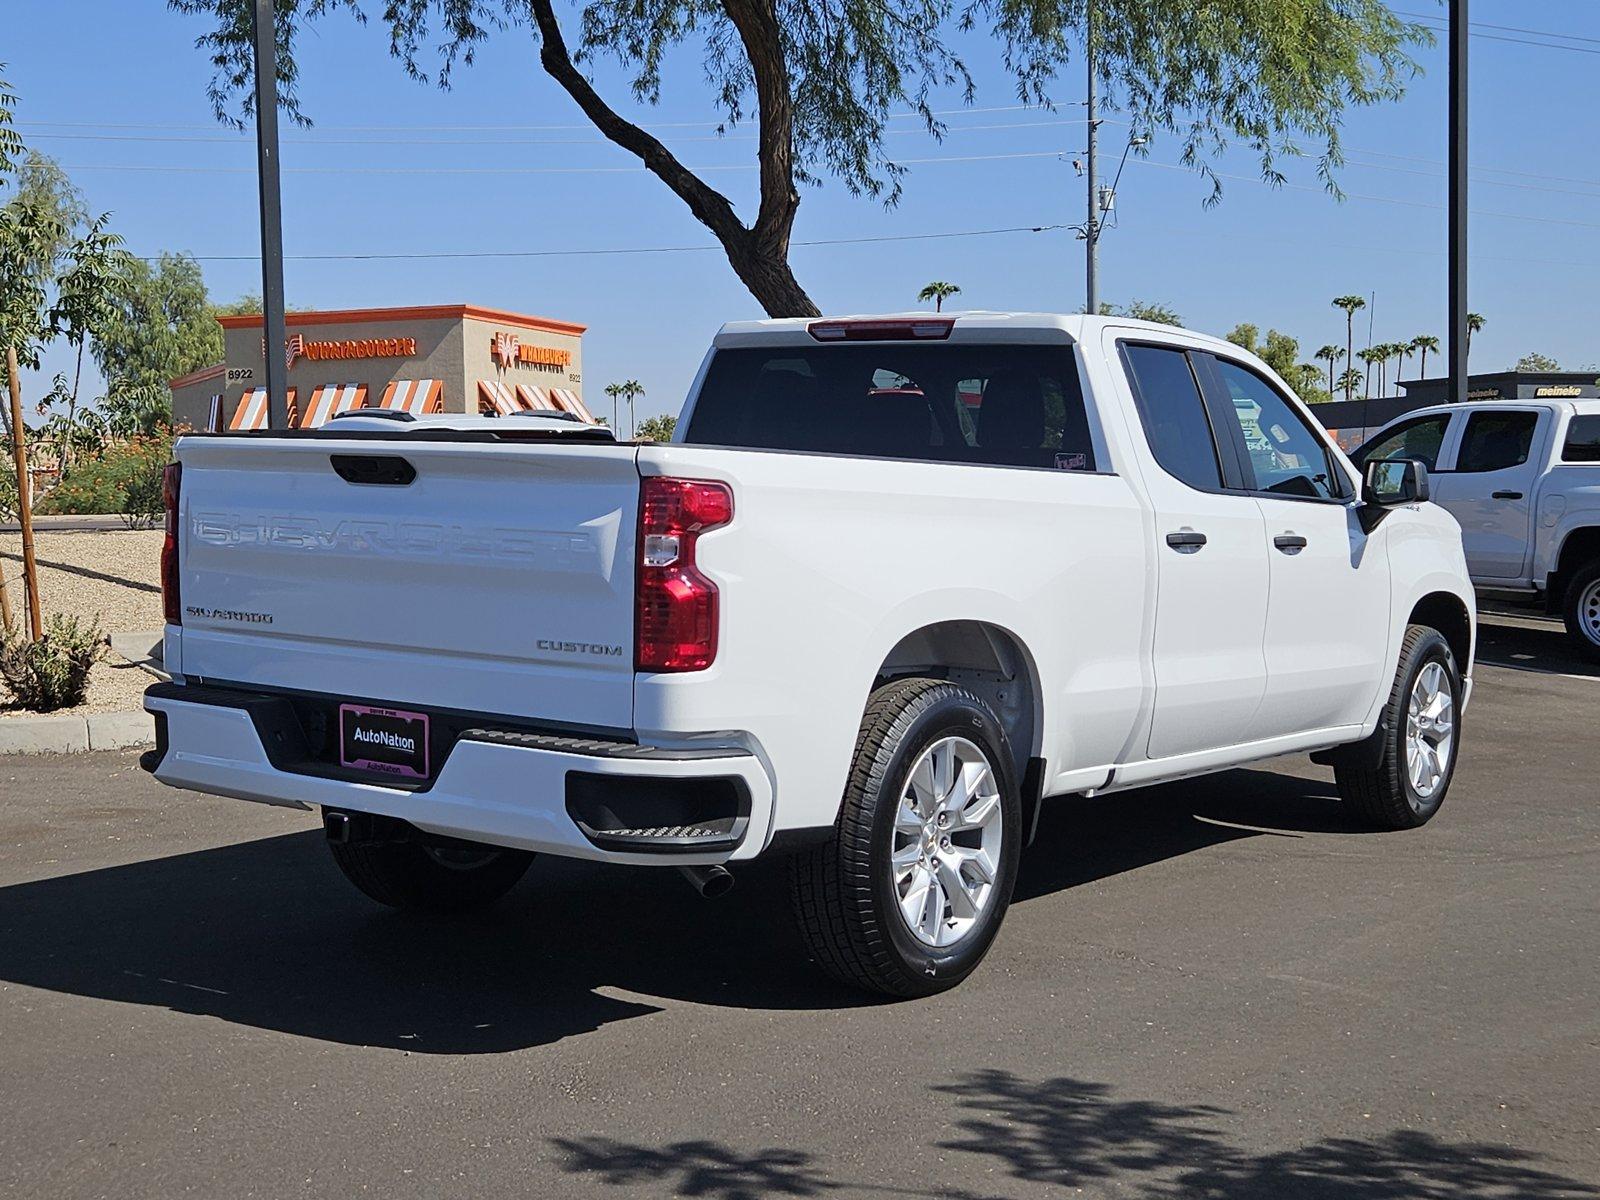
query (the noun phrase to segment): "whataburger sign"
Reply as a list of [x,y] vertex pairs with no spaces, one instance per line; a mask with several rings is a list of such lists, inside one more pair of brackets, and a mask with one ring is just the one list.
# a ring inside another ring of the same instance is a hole
[[298,359],[303,358],[311,361],[415,356],[417,352],[416,338],[412,337],[309,341],[302,335],[297,334],[288,338],[286,345],[286,365],[292,368]]
[[547,367],[566,367],[570,365],[572,357],[571,351],[567,349],[522,344],[517,334],[497,332],[492,335],[491,354],[496,364],[502,368],[517,365]]

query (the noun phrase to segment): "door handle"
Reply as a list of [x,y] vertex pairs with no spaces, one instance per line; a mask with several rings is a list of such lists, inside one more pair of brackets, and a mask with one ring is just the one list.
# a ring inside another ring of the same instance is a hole
[[1274,546],[1283,553],[1293,554],[1305,549],[1308,544],[1307,539],[1303,536],[1291,534],[1274,536]]
[[1180,551],[1197,550],[1207,544],[1207,538],[1205,534],[1198,532],[1185,530],[1166,534],[1166,541],[1169,546]]
[[1520,491],[1502,490],[1491,493],[1493,498],[1499,500],[1519,500],[1523,498],[1524,493]]

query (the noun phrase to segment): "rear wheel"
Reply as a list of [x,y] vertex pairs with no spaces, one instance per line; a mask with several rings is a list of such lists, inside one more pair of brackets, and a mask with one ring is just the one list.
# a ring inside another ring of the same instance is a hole
[[875,692],[865,712],[835,834],[827,843],[796,855],[791,866],[794,906],[800,929],[816,961],[831,975],[850,985],[895,996],[928,995],[956,985],[977,967],[993,942],[1010,901],[1020,848],[1020,804],[1010,750],[998,719],[983,701],[960,687],[930,678],[892,682]]
[[530,852],[465,842],[428,842],[419,838],[410,840],[362,841],[342,844],[329,843],[334,860],[346,877],[369,898],[393,908],[434,913],[460,913],[484,907],[501,898],[524,875],[535,856]]
[[1584,654],[1593,659],[1600,660],[1600,559],[1581,567],[1574,575],[1567,586],[1563,607],[1564,620],[1569,635]]
[[1381,829],[1397,830],[1419,827],[1432,818],[1442,804],[1451,781],[1458,751],[1462,687],[1458,669],[1447,640],[1436,629],[1412,624],[1406,632],[1394,683],[1382,719],[1386,735],[1378,762],[1372,767],[1337,766],[1336,782],[1343,801],[1366,823]]

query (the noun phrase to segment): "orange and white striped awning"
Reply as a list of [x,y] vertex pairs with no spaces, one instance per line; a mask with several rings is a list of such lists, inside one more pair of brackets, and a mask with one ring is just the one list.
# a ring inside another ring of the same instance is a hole
[[[266,429],[268,414],[267,388],[258,387],[245,390],[228,425],[229,431],[249,431]],[[291,428],[295,427],[297,419],[296,398],[296,389],[290,387],[287,391],[288,421]]]
[[478,380],[479,400],[479,411],[486,414],[508,416],[520,412],[523,408],[509,386],[502,382],[489,380]]
[[416,416],[438,413],[442,408],[442,381],[430,379],[417,380],[399,380],[389,384],[385,390],[380,406],[384,409],[404,411]]
[[518,384],[516,390],[523,407],[528,410],[539,411],[563,411],[552,399],[548,390],[537,385],[525,384]]
[[559,407],[588,424],[597,424],[596,420],[575,391],[563,388],[552,388],[550,392],[551,398]]
[[314,389],[300,428],[318,428],[335,415],[365,407],[368,390],[365,384],[325,384]]

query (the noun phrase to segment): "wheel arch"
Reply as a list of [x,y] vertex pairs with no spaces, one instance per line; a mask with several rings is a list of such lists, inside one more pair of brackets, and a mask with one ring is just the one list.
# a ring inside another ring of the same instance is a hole
[[1432,591],[1421,597],[1413,606],[1408,618],[1408,624],[1425,625],[1437,630],[1448,642],[1462,674],[1470,674],[1473,648],[1473,626],[1471,614],[1463,600],[1454,592]]
[[1573,575],[1586,563],[1600,559],[1600,524],[1575,527],[1564,535],[1552,569],[1545,582],[1547,608],[1553,612],[1559,612],[1564,601],[1567,587]]
[[1038,757],[1043,731],[1042,692],[1037,667],[1023,640],[1011,630],[994,623],[973,619],[951,619],[924,625],[902,636],[886,655],[873,678],[873,691],[894,679],[916,676],[939,677],[968,688],[989,704],[1001,722],[1012,751],[1015,776],[1022,790],[1025,829],[1033,829],[1042,781],[1042,765]]

